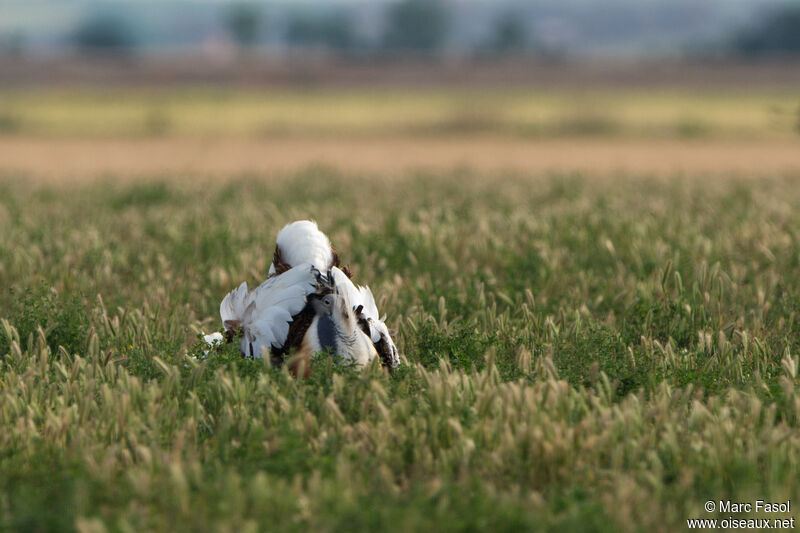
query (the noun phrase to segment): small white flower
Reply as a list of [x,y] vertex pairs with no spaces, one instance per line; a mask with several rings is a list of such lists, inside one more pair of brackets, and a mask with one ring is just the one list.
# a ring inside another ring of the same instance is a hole
[[208,356],[210,350],[222,345],[224,342],[224,337],[221,332],[217,332],[207,335],[203,335],[204,342],[208,345],[209,349],[203,349],[204,356]]
[[203,340],[212,348],[222,345],[224,342],[224,337],[221,332],[217,332],[207,335],[203,335]]

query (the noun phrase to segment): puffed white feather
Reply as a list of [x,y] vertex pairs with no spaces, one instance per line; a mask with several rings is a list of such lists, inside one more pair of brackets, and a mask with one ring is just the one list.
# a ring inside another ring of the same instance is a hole
[[242,327],[243,333],[241,345],[242,354],[261,359],[265,348],[280,347],[285,343],[293,317],[303,309],[307,301],[308,296],[317,290],[318,271],[312,264],[302,264],[291,269],[278,276],[269,278],[248,294],[246,283],[242,283],[238,288],[227,295],[220,306],[220,314],[226,328]]
[[[308,220],[300,220],[288,224],[282,228],[277,237],[277,245],[280,250],[283,262],[292,267],[305,263],[310,263],[323,273],[333,264],[333,254],[330,242],[327,236],[319,230],[315,222]],[[275,274],[276,268],[273,262],[269,270],[270,275]]]
[[280,347],[287,338],[289,330],[289,324],[292,320],[292,316],[286,309],[279,307],[269,307],[259,314],[254,316],[245,329],[241,344],[242,353],[249,357],[260,358],[264,357],[264,350],[268,351],[273,346]]
[[316,290],[317,286],[316,282],[319,271],[311,264],[301,264],[285,272],[281,275],[266,280],[249,294],[247,302],[246,314],[251,313],[259,314],[270,307],[283,307],[292,315],[299,313],[305,305],[307,296]]
[[248,289],[246,282],[242,282],[238,288],[232,291],[225,296],[220,305],[220,316],[226,329],[238,326],[241,321],[247,307]]

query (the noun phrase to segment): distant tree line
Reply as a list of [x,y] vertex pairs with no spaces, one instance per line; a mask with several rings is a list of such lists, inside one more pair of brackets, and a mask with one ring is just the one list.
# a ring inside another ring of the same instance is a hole
[[104,52],[121,54],[131,52],[136,44],[132,28],[124,18],[108,13],[98,13],[81,22],[72,36],[73,43],[81,52],[88,53]]
[[[290,49],[325,49],[341,53],[350,53],[358,50],[374,53],[432,54],[442,49],[448,40],[454,16],[446,0],[398,0],[386,8],[383,35],[366,43],[359,34],[349,13],[334,10],[324,13],[308,10],[296,10],[284,23],[283,43]],[[800,4],[792,3],[768,12],[752,25],[733,33],[728,51],[744,56],[791,55],[800,56]],[[76,48],[85,52],[99,51],[130,52],[136,47],[135,33],[126,18],[105,13],[93,15],[82,22],[71,37]],[[231,39],[243,51],[255,48],[265,40],[267,13],[262,5],[251,1],[230,4],[221,11],[221,22]],[[482,53],[526,53],[539,51],[530,32],[530,23],[514,12],[501,13],[494,21],[488,39],[475,50]]]
[[439,48],[447,37],[451,18],[446,6],[439,0],[404,0],[391,6],[388,13],[388,22],[383,42],[384,48],[389,50],[408,51],[433,51]]
[[796,56],[800,55],[800,4],[787,4],[781,8],[770,11],[756,24],[739,32],[734,38],[733,47],[737,53],[747,56]]
[[307,48],[321,47],[342,52],[349,52],[355,49],[359,44],[354,30],[349,18],[345,14],[337,13],[326,15],[320,15],[308,13],[295,13],[289,19],[286,32],[286,42],[290,47]]
[[[389,52],[423,54],[435,53],[443,47],[449,36],[453,14],[444,0],[400,0],[387,7],[384,33],[377,41],[367,42],[360,40],[352,18],[346,13],[334,10],[324,13],[299,9],[289,15],[282,38],[287,47],[301,49],[322,48],[345,53],[359,49],[374,52]],[[107,13],[93,15],[82,21],[72,36],[72,42],[78,50],[85,52],[131,52],[137,45],[133,28],[125,18]],[[243,51],[257,47],[264,38],[267,18],[265,8],[254,2],[242,2],[229,5],[221,11],[221,22],[234,43]],[[523,50],[529,41],[527,25],[520,18],[509,13],[501,16],[496,22],[494,32],[482,49],[504,51]]]
[[241,4],[235,4],[226,11],[225,16],[225,23],[226,27],[238,46],[242,49],[248,49],[253,47],[257,42],[261,31],[262,19],[262,11],[254,4],[243,3]]

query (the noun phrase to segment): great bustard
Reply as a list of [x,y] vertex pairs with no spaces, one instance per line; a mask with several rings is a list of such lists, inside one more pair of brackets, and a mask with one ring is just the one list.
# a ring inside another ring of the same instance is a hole
[[391,370],[400,364],[399,354],[384,320],[379,313],[370,288],[354,285],[346,267],[340,268],[338,255],[327,238],[312,221],[303,220],[288,224],[279,233],[268,279],[251,292],[244,282],[222,300],[220,314],[228,341],[241,332],[241,351],[244,356],[258,358],[268,355],[275,364],[281,364],[286,354],[293,353],[291,370],[296,371],[302,366],[308,371],[313,353],[326,351],[337,356],[340,360],[362,366],[379,356],[383,365]]

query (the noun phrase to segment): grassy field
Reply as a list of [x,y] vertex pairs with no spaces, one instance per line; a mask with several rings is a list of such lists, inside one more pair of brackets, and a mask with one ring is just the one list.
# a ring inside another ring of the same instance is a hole
[[[420,531],[683,531],[689,518],[743,518],[751,514],[705,512],[706,500],[800,501],[800,319],[800,175],[702,179],[487,173],[469,170],[384,177],[314,167],[304,172],[223,180],[104,180],[80,184],[33,184],[23,176],[6,175],[0,187],[0,531]],[[232,349],[202,359],[197,334],[218,328],[217,306],[223,295],[243,279],[254,284],[265,277],[276,231],[290,219],[315,217],[360,281],[373,287],[407,364],[391,376],[374,367],[360,375],[317,359],[312,379],[299,381],[260,362],[239,359]],[[759,516],[789,519],[793,512]]]
[[795,139],[800,131],[800,105],[795,87],[746,89],[720,86],[713,88],[603,88],[579,89],[566,87],[530,89],[500,88],[426,88],[384,89],[354,88],[238,90],[209,89],[119,90],[86,89],[74,90],[3,90],[0,94],[0,134],[57,137],[151,137],[172,136],[285,138],[289,136],[337,137],[344,136],[363,137],[406,135],[424,136],[489,134],[528,138],[573,137],[632,137],[698,139]]

